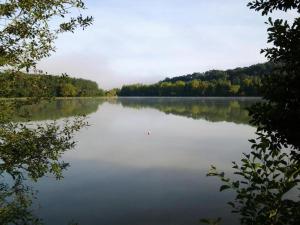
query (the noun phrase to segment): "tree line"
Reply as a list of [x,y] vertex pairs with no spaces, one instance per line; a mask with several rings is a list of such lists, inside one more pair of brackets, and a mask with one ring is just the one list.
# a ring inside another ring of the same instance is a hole
[[5,91],[0,89],[0,97],[32,97],[37,96],[38,91],[39,96],[48,97],[82,97],[103,96],[104,94],[104,90],[98,88],[97,82],[79,78],[72,78],[66,75],[61,76],[43,75],[37,75],[27,74],[19,72],[18,73],[2,72],[0,75],[0,86],[5,87]]
[[275,67],[275,65],[269,62],[268,63],[258,64],[247,67],[223,71],[224,70],[212,70],[202,73],[197,73],[171,78],[167,78],[157,83],[148,85],[142,84],[124,85],[116,94],[120,96],[260,96],[260,88],[262,84],[261,80],[265,76],[270,75]]

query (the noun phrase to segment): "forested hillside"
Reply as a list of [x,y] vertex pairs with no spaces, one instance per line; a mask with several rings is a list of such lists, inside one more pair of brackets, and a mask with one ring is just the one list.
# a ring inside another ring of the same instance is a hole
[[273,63],[265,63],[263,64],[257,64],[249,67],[239,68],[224,71],[222,70],[212,70],[202,73],[195,73],[187,75],[170,78],[168,78],[155,84],[147,85],[140,84],[126,85],[122,87],[118,94],[120,96],[260,96],[259,90],[261,85],[261,78],[266,75],[271,74],[274,67]]
[[96,82],[88,80],[76,78],[72,78],[68,76],[62,76],[40,75],[33,75],[21,73],[14,73],[13,75],[9,73],[0,73],[0,97],[33,97],[37,95],[47,97],[79,97],[100,96],[104,95],[104,91],[98,88],[98,86]]

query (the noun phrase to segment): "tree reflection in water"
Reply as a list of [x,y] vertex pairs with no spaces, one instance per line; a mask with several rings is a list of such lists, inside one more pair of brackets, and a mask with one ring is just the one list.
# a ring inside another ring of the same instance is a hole
[[[248,124],[249,120],[248,112],[246,109],[254,103],[260,101],[260,98],[219,98],[215,97],[207,98],[162,98],[152,97],[148,98],[142,97],[123,97],[121,98],[104,98],[60,99],[50,102],[44,102],[40,104],[21,107],[18,112],[30,111],[32,115],[31,119],[37,121],[58,119],[82,115],[88,115],[97,111],[99,107],[104,103],[107,103],[115,105],[121,105],[126,108],[132,108],[137,109],[150,108],[155,109],[167,114],[182,116],[194,119],[204,119],[213,122],[222,122],[220,121],[233,122],[239,124]],[[25,120],[16,114],[14,117],[15,122]]]
[[[70,165],[60,159],[63,153],[73,148],[75,144],[73,140],[74,133],[87,124],[82,118],[76,116],[92,114],[96,112],[101,104],[106,103],[116,106],[128,107],[137,109],[148,108],[152,108],[168,114],[177,115],[195,119],[203,119],[211,121],[223,121],[246,124],[248,123],[248,116],[246,108],[259,99],[235,99],[213,98],[126,98],[110,99],[92,98],[90,99],[62,99],[49,102],[42,102],[38,104],[26,104],[26,102],[15,104],[4,101],[0,102],[1,106],[0,121],[0,224],[42,224],[42,220],[36,217],[34,214],[33,204],[36,197],[36,191],[28,184],[30,180],[37,181],[46,175],[50,174],[57,179],[63,179],[62,172]],[[55,120],[70,117],[78,118],[70,121],[51,122]],[[27,122],[30,114],[30,120],[35,122]]]
[[17,110],[27,104],[33,105],[32,102],[0,101],[1,108],[0,115],[0,211],[0,224],[4,225],[9,224],[42,224],[42,221],[33,214],[32,204],[35,197],[35,192],[27,183],[28,180],[36,181],[46,175],[52,174],[56,179],[61,179],[63,170],[67,168],[69,164],[61,160],[63,153],[74,148],[75,144],[73,139],[75,132],[87,125],[84,117],[77,117],[71,120],[61,123],[55,122],[31,123],[13,122],[15,117],[22,118],[28,118],[28,112]]
[[239,124],[248,124],[249,120],[248,111],[245,109],[250,106],[254,103],[260,100],[260,98],[216,98],[213,97],[209,98],[120,98],[116,101],[121,104],[125,107],[138,108],[136,109],[145,108],[153,108],[165,113],[170,114],[182,116],[195,119],[204,119],[213,122],[222,122],[220,121],[233,122]]

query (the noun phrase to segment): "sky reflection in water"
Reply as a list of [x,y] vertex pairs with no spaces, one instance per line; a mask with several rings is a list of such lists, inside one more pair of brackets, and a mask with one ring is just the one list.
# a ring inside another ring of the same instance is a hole
[[[52,115],[56,115],[57,119],[65,116],[61,109],[69,113],[68,107],[72,106],[72,112],[80,111],[89,115],[90,127],[81,131],[77,136],[78,144],[76,150],[69,152],[64,156],[66,162],[70,162],[71,166],[64,174],[66,179],[59,181],[49,178],[43,178],[35,187],[39,192],[37,202],[41,204],[41,208],[37,212],[47,224],[65,224],[72,219],[80,224],[115,224],[122,225],[143,224],[148,225],[199,224],[199,219],[205,217],[224,217],[224,224],[234,224],[235,219],[230,214],[226,202],[230,197],[230,193],[218,193],[220,183],[215,178],[207,178],[205,174],[211,164],[217,165],[221,170],[230,171],[232,161],[239,159],[243,151],[248,151],[250,146],[247,140],[253,136],[255,129],[247,124],[248,117],[245,108],[258,99],[195,98],[191,99],[179,98],[175,99],[161,98],[126,98],[113,100],[93,99],[61,100],[54,102]],[[151,130],[150,136],[146,133]]]

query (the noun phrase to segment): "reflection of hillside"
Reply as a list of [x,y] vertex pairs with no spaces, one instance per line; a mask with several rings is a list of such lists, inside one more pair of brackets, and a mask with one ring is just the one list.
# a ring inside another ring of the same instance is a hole
[[140,109],[141,108],[153,108],[165,113],[168,114],[178,115],[195,119],[203,119],[214,122],[223,121],[238,123],[247,124],[249,119],[246,108],[260,99],[254,98],[116,98],[109,99],[99,98],[75,98],[73,99],[59,99],[48,102],[43,102],[36,105],[24,106],[14,113],[14,121],[24,121],[25,119],[18,115],[23,115],[29,112],[30,116],[30,120],[36,121],[47,120],[53,120],[75,116],[88,115],[97,111],[99,105],[105,102],[112,104],[120,104],[125,107]]
[[171,114],[183,116],[190,118],[197,119],[203,119],[214,122],[223,121],[246,124],[248,124],[249,118],[246,108],[255,102],[256,102],[260,99],[254,98],[244,98],[240,99],[234,98],[146,98],[119,98],[118,101],[120,103],[125,107],[140,108],[146,108],[144,107],[154,108],[163,112],[167,114]]
[[25,120],[20,116],[17,115],[23,115],[29,113],[30,117],[30,120],[36,121],[47,120],[53,120],[75,116],[87,115],[97,111],[99,105],[103,103],[106,100],[99,98],[75,98],[73,99],[60,99],[54,100],[50,102],[45,101],[40,103],[36,105],[30,105],[21,107],[15,115],[14,120],[16,121]]

